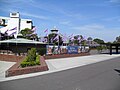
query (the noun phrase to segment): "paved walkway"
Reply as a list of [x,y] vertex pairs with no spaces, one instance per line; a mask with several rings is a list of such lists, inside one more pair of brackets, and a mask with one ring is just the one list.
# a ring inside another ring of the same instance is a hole
[[97,55],[93,55],[87,56],[77,57],[67,58],[55,59],[47,60],[46,62],[50,70],[63,70],[72,68],[86,65],[99,62],[102,61],[108,60],[116,57],[119,57],[120,55],[111,55],[105,54],[99,55],[101,54]]
[[[4,77],[0,77],[0,81],[4,81],[17,79],[31,77],[35,76],[42,75],[46,74],[60,71],[68,69],[77,67],[86,65],[99,62],[112,59],[118,57],[120,57],[120,54],[115,55],[101,54],[100,54],[98,55],[82,56],[78,57],[64,58],[58,59],[54,59],[46,60],[46,62],[49,68],[49,71],[40,72],[36,73],[22,75],[11,77],[6,78]],[[0,62],[1,63],[0,66],[0,71],[2,71],[4,73],[8,68],[14,64],[15,63],[13,63],[9,64],[11,63],[4,65],[6,64],[3,64],[7,62],[1,62],[3,63]]]
[[7,70],[17,62],[12,62],[0,61],[0,79],[4,78],[3,79],[5,78],[5,71]]

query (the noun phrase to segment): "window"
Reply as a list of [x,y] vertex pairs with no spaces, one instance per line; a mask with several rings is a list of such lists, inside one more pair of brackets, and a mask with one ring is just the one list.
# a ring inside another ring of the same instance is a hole
[[31,23],[31,21],[27,21],[27,23]]
[[17,15],[15,14],[17,13],[12,13],[13,16]]

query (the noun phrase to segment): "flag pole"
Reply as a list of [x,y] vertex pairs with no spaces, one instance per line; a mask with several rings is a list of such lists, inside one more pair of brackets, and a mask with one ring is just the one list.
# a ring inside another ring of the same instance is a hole
[[49,45],[49,32],[48,34],[48,47]]
[[59,36],[59,30],[58,32],[58,52],[60,55],[59,51],[60,47],[59,46],[59,41],[60,37],[59,39],[60,34]]

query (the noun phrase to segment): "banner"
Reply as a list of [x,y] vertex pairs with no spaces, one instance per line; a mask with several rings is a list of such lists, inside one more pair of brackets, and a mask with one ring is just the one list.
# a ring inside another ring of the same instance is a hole
[[67,49],[67,53],[70,54],[78,54],[78,46],[68,46]]
[[88,46],[84,47],[86,46],[61,46],[57,47],[59,46],[47,45],[46,48],[47,48],[46,51],[47,49],[46,53],[47,55],[56,54],[76,54],[84,52],[88,52],[89,51],[89,47]]

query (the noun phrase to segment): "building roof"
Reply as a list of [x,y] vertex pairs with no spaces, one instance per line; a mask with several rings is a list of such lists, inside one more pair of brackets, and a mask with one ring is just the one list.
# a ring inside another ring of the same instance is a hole
[[0,41],[0,43],[19,43],[32,44],[47,44],[45,43],[32,40],[30,40],[22,38],[18,38],[16,39],[12,39]]

